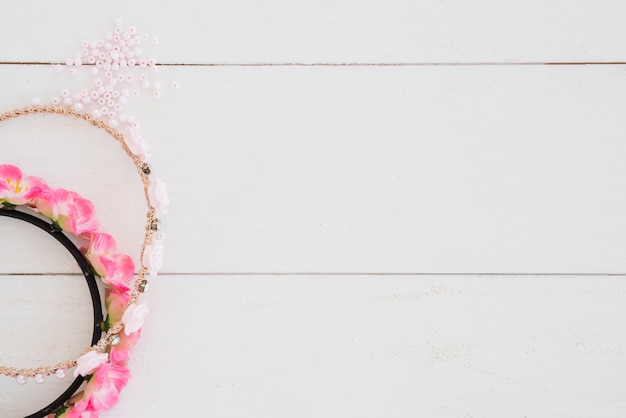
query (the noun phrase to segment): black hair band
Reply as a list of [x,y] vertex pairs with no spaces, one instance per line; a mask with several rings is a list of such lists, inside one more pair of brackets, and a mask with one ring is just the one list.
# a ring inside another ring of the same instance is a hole
[[[95,278],[90,265],[77,247],[65,234],[50,223],[31,214],[13,209],[0,208],[0,215],[25,221],[43,230],[51,235],[65,247],[72,255],[80,267],[88,285],[93,306],[94,324],[92,337],[90,346],[96,345],[102,333],[101,325],[103,321],[102,305],[100,295]],[[37,412],[27,416],[26,418],[43,418],[54,412],[68,400],[78,389],[85,379],[83,376],[78,376],[72,383],[66,391],[62,393],[59,397],[47,406]]]

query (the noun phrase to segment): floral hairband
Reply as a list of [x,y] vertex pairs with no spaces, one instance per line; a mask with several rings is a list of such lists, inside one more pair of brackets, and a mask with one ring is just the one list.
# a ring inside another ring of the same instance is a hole
[[[66,70],[70,76],[75,75],[80,67],[91,67],[90,72],[94,78],[93,85],[73,93],[66,89],[61,91],[62,100],[54,96],[48,105],[42,105],[40,99],[33,99],[34,105],[0,114],[0,121],[28,115],[45,113],[77,118],[105,131],[118,142],[125,153],[133,162],[142,183],[147,207],[144,239],[139,254],[140,265],[137,269],[131,256],[117,252],[115,237],[100,229],[93,203],[78,193],[51,185],[34,173],[24,173],[14,164],[0,164],[0,211],[35,215],[45,219],[54,232],[72,237],[81,244],[80,252],[91,270],[103,283],[106,315],[100,330],[100,337],[78,357],[49,366],[22,368],[10,365],[0,365],[0,374],[14,378],[18,384],[26,384],[30,379],[43,384],[48,377],[65,378],[68,373],[86,381],[76,392],[30,416],[53,418],[94,418],[115,405],[130,376],[128,365],[131,351],[139,339],[145,318],[149,310],[144,294],[149,289],[148,276],[155,276],[162,265],[163,243],[159,213],[166,213],[169,200],[165,184],[160,178],[152,178],[148,146],[138,131],[139,124],[123,111],[128,98],[139,95],[139,90],[149,90],[154,97],[160,97],[160,85],[143,74],[136,80],[132,72],[133,68],[156,72],[156,61],[140,59],[139,44],[148,41],[156,43],[157,38],[138,34],[134,27],[124,29],[119,20],[112,31],[105,33],[103,40],[84,42],[73,58],[66,60],[65,66],[57,65],[57,73]],[[171,87],[178,88],[178,82]]]

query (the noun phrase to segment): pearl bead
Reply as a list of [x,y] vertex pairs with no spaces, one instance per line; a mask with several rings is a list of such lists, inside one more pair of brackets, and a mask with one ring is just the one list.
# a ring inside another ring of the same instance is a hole
[[41,384],[45,382],[46,378],[47,377],[40,373],[35,375],[34,379],[36,383]]
[[26,384],[28,379],[26,376],[19,374],[15,377],[17,383],[20,385],[22,385]]
[[55,372],[55,376],[60,379],[62,379],[66,377],[66,370],[64,369],[57,369]]
[[74,106],[74,108],[77,112],[81,112],[83,110],[83,106],[82,103],[74,103],[73,108]]
[[101,116],[101,114],[99,110],[95,110],[92,112],[92,116],[95,118],[100,118]]
[[109,122],[108,122],[110,126],[114,128],[118,126],[118,124],[117,120],[113,119],[109,119]]

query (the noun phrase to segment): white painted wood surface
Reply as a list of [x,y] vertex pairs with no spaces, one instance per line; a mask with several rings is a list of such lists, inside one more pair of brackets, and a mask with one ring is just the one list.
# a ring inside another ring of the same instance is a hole
[[[143,99],[132,108],[152,146],[155,174],[168,182],[173,205],[166,218],[167,256],[163,274],[155,280],[149,296],[153,310],[132,364],[133,376],[118,406],[102,417],[193,416],[230,417],[620,417],[626,412],[624,319],[626,227],[625,65],[527,66],[539,62],[625,62],[621,2],[563,2],[426,1],[303,3],[268,1],[209,4],[205,13],[196,2],[182,1],[166,8],[142,1],[123,6],[118,0],[107,3],[128,22],[162,39],[154,56],[166,64],[159,73],[164,86],[177,79],[183,86],[157,101]],[[65,359],[84,348],[90,316],[86,290],[71,259],[55,243],[16,221],[0,219],[0,357],[21,362]],[[83,123],[56,117],[31,116],[0,124],[0,162],[12,162],[56,185],[77,190],[94,201],[105,229],[113,233],[123,251],[136,254],[143,224],[140,186],[129,163],[110,139]],[[0,2],[0,111],[29,104],[34,96],[48,101],[70,81],[47,65],[72,55],[82,40],[97,37],[110,28],[114,15],[94,12],[89,2],[67,1],[62,6],[48,2]],[[30,412],[60,391],[53,385],[20,387],[4,378],[0,382],[0,418],[15,418]],[[494,65],[435,65],[488,62]]]

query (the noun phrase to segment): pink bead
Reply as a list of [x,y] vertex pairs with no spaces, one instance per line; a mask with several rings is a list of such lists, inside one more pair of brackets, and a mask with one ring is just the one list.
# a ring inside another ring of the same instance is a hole
[[54,105],[59,105],[60,103],[60,99],[56,97],[52,99],[51,102]]
[[147,81],[148,79],[147,75],[143,74],[141,76],[140,74],[140,79],[143,83],[143,81]]
[[130,92],[129,89],[122,89],[121,93],[122,95],[122,96],[126,97],[130,96]]
[[[120,34],[122,33],[123,29],[118,25],[116,28],[115,26],[114,33],[119,35]],[[114,38],[115,40],[115,37]]]
[[120,111],[122,108],[122,104],[118,103],[114,106],[115,111]]
[[132,67],[135,66],[136,62],[135,60],[131,58],[131,59],[128,60],[128,66]]
[[116,112],[112,110],[109,110],[108,116],[110,119],[114,119],[116,116]]
[[102,97],[101,96],[98,100],[98,102],[100,105],[104,105],[106,104],[106,100]]
[[101,114],[103,115],[107,115],[109,110],[107,107],[102,107],[100,110]]
[[105,77],[107,78],[111,78],[113,74],[112,75],[112,71],[108,70],[109,71],[105,71]]
[[83,99],[81,100],[83,104],[87,104],[91,103],[91,98],[89,97],[83,97],[85,98],[81,98]]
[[68,74],[71,76],[73,76],[77,74],[77,70],[75,68],[71,68],[68,70]]
[[134,97],[138,97],[140,95],[140,91],[136,89],[135,88],[132,92],[132,96]]
[[120,92],[117,90],[116,90],[112,92],[111,95],[112,98],[116,99],[120,97]]
[[132,82],[134,80],[134,76],[132,74],[128,74],[126,77],[126,81],[128,82]]
[[99,95],[98,91],[94,90],[90,93],[91,98],[96,99],[98,99],[100,95]]
[[137,30],[135,26],[130,26],[128,29],[129,34],[134,35],[137,33]]
[[66,66],[71,66],[75,63],[74,62],[73,58],[67,58],[65,62]]
[[[101,51],[97,49],[93,48],[95,49],[92,49],[90,54],[96,57],[100,57]],[[101,59],[103,59],[102,57]]]
[[81,46],[84,48],[88,48],[89,46],[89,41],[85,40],[83,42],[82,40]]
[[172,89],[179,89],[180,87],[180,83],[176,81],[174,82],[173,82],[171,86],[172,86]]
[[89,91],[86,89],[81,89],[80,94],[80,95],[84,97],[89,95]]
[[74,61],[74,65],[76,66],[80,66],[84,63],[83,62],[81,58],[75,58]]
[[106,53],[102,52],[101,51],[98,55],[98,59],[101,60],[105,60],[106,56]]
[[123,74],[118,74],[116,78],[117,78],[117,80],[121,82],[125,81],[126,78],[125,77]]
[[66,97],[68,98],[65,98],[63,102],[64,102],[65,105],[71,105],[72,103],[72,99],[70,97]]
[[27,383],[28,378],[25,376],[20,374],[15,377],[16,381],[19,385],[23,385]]
[[[123,96],[122,96],[118,98],[118,101],[120,105],[126,104],[127,100],[127,97]],[[116,109],[119,110],[121,109]]]
[[153,96],[156,98],[160,97],[161,95],[161,94],[160,90],[154,90],[153,92]]
[[109,81],[109,85],[114,86],[117,84],[117,80],[115,78],[111,78]]
[[32,104],[35,105],[39,105],[41,102],[42,101],[38,98],[33,98],[32,100]]
[[64,69],[64,67],[60,64],[56,64],[55,67],[55,72],[57,73],[61,73]]
[[103,68],[106,72],[107,71],[111,70],[111,64],[110,62],[106,62],[103,64]]
[[148,81],[143,81],[142,83],[142,87],[145,89],[149,88],[150,86],[150,82]]
[[112,99],[109,99],[107,102],[107,106],[110,107],[114,107],[115,103],[116,102]]
[[97,79],[94,81],[94,85],[97,87],[101,87],[103,84],[103,80],[101,79]]
[[70,95],[70,91],[67,89],[65,89],[61,91],[61,96],[65,98],[69,97]]
[[95,64],[96,60],[96,57],[92,56],[89,56],[88,59],[87,58],[89,64]]
[[118,42],[120,41],[121,37],[120,35],[114,35],[113,40],[113,41],[117,43]]
[[120,66],[117,62],[113,62],[115,63],[112,63],[111,68],[112,71],[118,71]]
[[118,126],[118,121],[116,119],[111,118],[108,122],[110,126],[114,128]]
[[81,51],[81,55],[85,57],[89,56],[89,50],[86,48],[85,48]]
[[64,369],[57,369],[55,373],[55,376],[60,379],[62,379],[66,377],[66,370]]
[[131,38],[131,34],[128,32],[123,32],[122,35],[122,39],[127,40]]
[[144,68],[147,67],[147,61],[145,60],[141,60],[140,63],[140,67]]
[[96,47],[101,48],[104,46],[104,41],[100,40],[96,42]]
[[82,94],[79,92],[77,92],[73,94],[72,97],[74,101],[81,100],[82,98]]
[[113,47],[114,46],[110,43],[105,43],[104,48],[106,51],[110,51]]
[[140,124],[138,122],[134,121],[132,123],[131,121],[131,126],[136,129],[140,128]]
[[78,112],[80,112],[83,110],[83,106],[82,103],[78,103],[78,102],[73,104],[73,108]]
[[119,66],[123,68],[127,66],[127,62],[126,59],[120,59]]
[[102,95],[106,92],[106,88],[103,86],[102,86],[97,89],[99,90],[97,90],[100,95]]
[[99,110],[94,110],[92,113],[93,117],[98,118],[102,117],[101,116],[101,114]]

